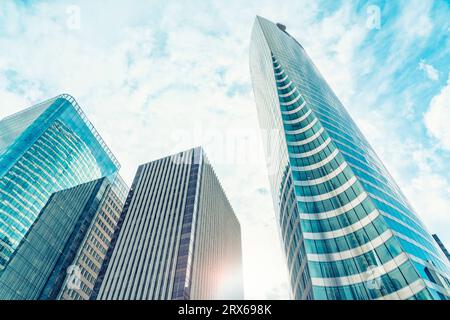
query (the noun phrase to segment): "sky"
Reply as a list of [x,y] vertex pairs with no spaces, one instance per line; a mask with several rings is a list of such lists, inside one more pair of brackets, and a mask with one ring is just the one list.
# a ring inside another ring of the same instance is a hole
[[0,0],[0,118],[62,93],[73,95],[122,165],[121,174],[130,185],[138,165],[198,145],[203,146],[228,196],[242,227],[245,295],[247,299],[289,299],[288,279],[269,188],[249,70],[249,45],[251,30],[256,14],[286,25],[288,32],[300,42],[349,112],[431,232],[436,234],[450,247],[450,4],[447,0],[364,1],[338,0],[305,1],[227,0],[156,1],[82,0],[61,1]]

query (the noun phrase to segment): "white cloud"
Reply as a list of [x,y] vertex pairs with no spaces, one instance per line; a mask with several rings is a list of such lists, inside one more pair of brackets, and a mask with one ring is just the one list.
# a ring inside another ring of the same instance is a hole
[[412,179],[408,185],[404,187],[404,191],[410,198],[419,215],[423,220],[426,226],[432,226],[430,232],[438,234],[442,241],[449,243],[450,241],[450,237],[448,234],[448,227],[450,224],[450,218],[449,214],[450,210],[450,202],[447,200],[450,199],[450,185],[446,179],[442,175],[434,173],[427,173],[421,172]]
[[419,63],[419,69],[425,72],[425,73],[429,79],[435,81],[439,80],[439,74],[438,70],[431,65],[424,62],[426,61],[422,60]]
[[401,6],[401,12],[399,16],[396,23],[398,28],[402,31],[400,37],[403,41],[407,42],[413,39],[417,41],[421,38],[427,38],[431,33],[433,29],[433,24],[432,19],[430,15],[430,11],[433,5],[432,1],[412,0],[406,1],[408,2],[403,2],[403,6]]
[[450,150],[450,81],[450,74],[447,83],[442,89],[439,94],[432,98],[428,111],[425,113],[424,120],[429,133],[438,140],[440,145],[445,149]]

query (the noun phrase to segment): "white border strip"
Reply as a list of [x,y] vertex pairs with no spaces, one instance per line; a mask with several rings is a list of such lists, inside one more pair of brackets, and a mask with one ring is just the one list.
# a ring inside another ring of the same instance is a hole
[[288,102],[281,102],[280,105],[283,106],[289,106],[295,103],[301,98],[301,94],[298,94],[297,97],[292,100]]
[[326,200],[339,195],[340,194],[346,191],[355,183],[356,183],[357,179],[354,175],[346,182],[337,188],[329,192],[322,194],[311,196],[297,196],[297,200],[299,201],[306,202],[313,202]]
[[317,132],[312,136],[306,139],[298,141],[291,142],[287,142],[288,145],[291,146],[301,146],[307,144],[316,139],[324,132],[324,128],[322,127],[321,127],[318,132]]
[[349,226],[331,231],[325,232],[304,232],[303,235],[304,239],[315,240],[319,240],[330,239],[339,237],[344,236],[357,231],[363,228],[368,225],[381,215],[376,209],[362,219]]
[[353,258],[373,250],[384,243],[392,237],[393,237],[393,233],[388,229],[384,233],[362,245],[355,248],[350,249],[343,251],[332,253],[317,254],[307,253],[307,257],[309,261],[326,262],[331,262],[339,260],[343,260]]
[[307,152],[301,153],[291,153],[289,154],[290,158],[304,158],[309,157],[318,153],[324,149],[330,144],[331,140],[331,139],[329,136],[323,143],[316,148]]
[[312,109],[309,109],[305,114],[298,118],[291,120],[283,120],[283,123],[289,125],[295,124],[300,122],[304,120],[312,113]]
[[292,171],[308,171],[316,169],[321,167],[329,163],[338,155],[339,151],[338,149],[335,149],[332,153],[325,158],[318,162],[307,166],[291,166]]
[[383,273],[376,278],[373,277],[372,270],[369,270],[365,272],[347,276],[332,278],[311,278],[312,284],[316,286],[321,286],[330,287],[339,286],[352,285],[364,282],[370,279],[371,280],[379,279],[381,276],[386,274],[394,270],[407,261],[408,261],[408,256],[403,252],[383,265],[375,267],[382,269]]
[[288,115],[293,114],[299,111],[304,107],[305,107],[306,103],[306,102],[305,100],[301,105],[296,108],[292,110],[286,111],[282,111],[283,116],[284,115]]
[[294,180],[294,185],[299,186],[311,186],[323,183],[328,181],[332,179],[338,175],[345,170],[345,168],[349,165],[345,162],[343,162],[337,169],[327,175],[324,176],[313,180],[295,181]]
[[367,192],[363,192],[353,200],[345,205],[336,209],[324,212],[314,213],[300,213],[299,216],[301,219],[310,220],[319,220],[328,219],[337,216],[346,212],[354,208],[363,202],[368,196]]
[[294,130],[286,130],[286,134],[294,135],[303,133],[307,131],[313,127],[318,121],[317,117],[316,119],[315,117],[309,124],[302,128]]

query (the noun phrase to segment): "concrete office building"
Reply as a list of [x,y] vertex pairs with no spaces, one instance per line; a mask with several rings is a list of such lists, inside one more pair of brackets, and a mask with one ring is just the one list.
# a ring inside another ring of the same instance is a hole
[[195,148],[190,150],[141,165],[138,170],[130,191],[119,225],[96,286],[93,298],[104,300],[117,299],[161,300],[200,299],[243,299],[242,276],[242,261],[240,225],[212,167],[201,148]]

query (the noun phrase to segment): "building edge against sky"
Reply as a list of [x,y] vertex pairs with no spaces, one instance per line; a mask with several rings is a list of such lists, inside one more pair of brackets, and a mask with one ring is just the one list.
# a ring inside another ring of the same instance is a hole
[[92,299],[107,300],[125,299],[156,300],[239,299],[243,299],[241,231],[239,223],[220,183],[202,148],[198,147],[139,166],[109,251],[94,290]]
[[273,23],[261,17],[257,17],[253,27],[250,48],[250,67],[259,120],[263,135],[270,184],[289,272],[292,298],[297,299],[448,299],[450,268],[448,261],[397,185],[338,99],[297,40],[287,33],[285,26]]
[[442,251],[449,261],[450,261],[450,254],[445,246],[438,236],[439,235],[434,234],[432,235],[438,245]]

